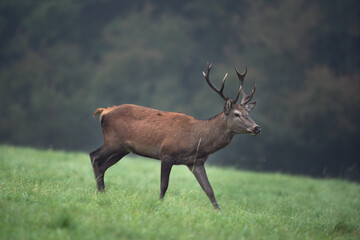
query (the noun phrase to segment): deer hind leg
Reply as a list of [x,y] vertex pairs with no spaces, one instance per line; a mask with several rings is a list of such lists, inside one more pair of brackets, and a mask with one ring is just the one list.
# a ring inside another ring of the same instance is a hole
[[123,157],[129,153],[128,151],[121,149],[116,150],[108,151],[103,146],[98,149],[90,153],[90,157],[93,168],[94,173],[98,191],[102,191],[105,189],[104,180],[104,176],[107,169],[116,163]]
[[102,147],[101,147],[96,150],[90,153],[90,158],[92,165],[95,177],[97,184],[98,191],[100,191],[104,189],[104,186],[103,173],[101,173],[100,168],[99,166],[105,161],[102,152]]

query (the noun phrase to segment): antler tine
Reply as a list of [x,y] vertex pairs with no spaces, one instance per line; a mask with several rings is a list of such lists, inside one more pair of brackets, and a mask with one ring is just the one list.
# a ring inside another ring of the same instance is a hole
[[[256,89],[256,84],[255,84],[253,89],[250,95],[245,94],[245,93],[242,88],[243,84],[247,71],[247,67],[245,67],[245,70],[241,75],[238,71],[236,67],[235,66],[235,70],[237,74],[240,84],[241,91],[239,88],[239,93],[240,91],[243,96],[241,102],[242,105],[246,105],[249,101],[250,102]],[[238,95],[235,101],[235,103],[238,99]]]
[[222,81],[222,85],[220,89],[220,92],[223,92],[225,81],[227,77],[228,73],[226,73]]
[[241,86],[243,86],[243,84],[245,77],[247,73],[247,67],[245,67],[245,70],[241,75],[235,66],[234,68],[236,72]]
[[231,101],[234,103],[236,103],[239,97],[241,92],[242,92],[242,85],[240,85],[240,86],[235,99]]
[[243,105],[245,105],[250,102],[256,90],[256,84],[254,84],[254,87],[250,95],[245,95],[247,94],[243,95],[243,97],[241,103]]
[[225,82],[227,75],[226,73],[223,79],[222,84],[220,90],[213,85],[210,81],[209,79],[209,75],[212,65],[212,64],[207,63],[207,67],[206,72],[207,73],[203,72],[204,78],[205,76],[206,81],[211,88],[222,97],[225,101],[229,100],[229,98],[223,94],[223,91]]

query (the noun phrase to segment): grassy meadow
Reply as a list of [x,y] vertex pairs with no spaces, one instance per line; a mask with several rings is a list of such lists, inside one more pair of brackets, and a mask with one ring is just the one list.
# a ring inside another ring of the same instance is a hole
[[0,239],[97,239],[268,239],[360,239],[360,185],[342,180],[323,180],[277,174],[255,173],[211,166],[207,166],[208,176],[215,192],[221,211],[214,210],[210,202],[188,169],[183,166],[175,166],[172,171],[169,188],[163,201],[159,200],[160,165],[158,161],[132,156],[125,158],[108,170],[105,177],[106,191],[100,195],[97,191],[88,154],[5,146],[0,146]]

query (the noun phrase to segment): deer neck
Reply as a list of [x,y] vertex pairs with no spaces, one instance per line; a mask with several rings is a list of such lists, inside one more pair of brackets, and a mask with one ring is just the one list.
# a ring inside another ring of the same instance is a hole
[[232,139],[233,135],[228,128],[223,112],[210,119],[201,121],[202,127],[198,128],[202,130],[198,132],[199,142],[201,138],[201,142],[199,146],[199,150],[205,154],[210,154],[224,147],[230,143]]

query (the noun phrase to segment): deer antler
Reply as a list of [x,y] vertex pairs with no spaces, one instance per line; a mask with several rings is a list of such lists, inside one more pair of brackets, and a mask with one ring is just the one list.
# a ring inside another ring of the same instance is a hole
[[[247,68],[245,68],[245,70],[241,75],[238,71],[236,67],[235,66],[235,70],[237,74],[240,84],[240,86],[239,93],[241,92],[242,96],[241,104],[244,105],[245,105],[250,102],[256,89],[256,84],[254,84],[254,87],[250,95],[245,94],[245,93],[242,88],[246,73],[247,73]],[[238,93],[236,100],[236,102],[239,96],[239,95]],[[241,88],[241,91],[240,90]]]
[[225,96],[223,92],[224,88],[224,86],[228,73],[226,73],[222,81],[222,84],[220,89],[216,88],[210,81],[209,78],[209,74],[212,67],[212,64],[207,63],[206,73],[204,72],[203,71],[204,78],[205,76],[206,81],[211,88],[217,93],[226,101],[230,100],[231,102],[235,104],[239,97],[240,93],[242,90],[242,85],[240,85],[237,95],[235,99],[236,100],[232,100],[227,96]]
[[225,101],[229,100],[229,97],[225,96],[223,93],[223,92],[225,81],[227,77],[227,72],[225,75],[222,81],[222,85],[220,89],[218,89],[210,82],[209,78],[209,74],[212,67],[212,64],[207,63],[206,73],[204,72],[203,71],[204,78],[205,76],[206,81],[211,88],[222,97]]

